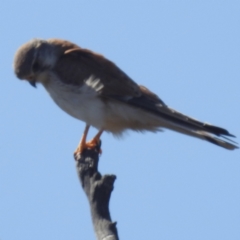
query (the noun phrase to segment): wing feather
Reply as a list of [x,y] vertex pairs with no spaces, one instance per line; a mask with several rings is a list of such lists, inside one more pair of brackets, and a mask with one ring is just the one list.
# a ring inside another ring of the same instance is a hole
[[[115,95],[123,98],[136,97],[141,95],[141,92],[139,86],[113,63],[102,56],[92,52],[90,50],[78,48],[74,48],[65,51],[60,58],[58,62],[53,70],[61,76],[61,80],[64,83],[71,84],[77,86],[81,86],[87,79],[92,78],[100,79],[99,80],[103,86],[99,92],[99,95],[102,96]],[[71,74],[68,74],[70,70]]]

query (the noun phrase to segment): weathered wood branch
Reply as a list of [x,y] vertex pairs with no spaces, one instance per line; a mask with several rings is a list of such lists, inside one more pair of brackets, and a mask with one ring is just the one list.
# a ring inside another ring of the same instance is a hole
[[82,187],[88,199],[90,206],[91,211],[91,215],[95,233],[98,240],[119,240],[116,226],[116,222],[112,222],[111,220],[109,208],[109,202],[114,182],[117,176],[111,175],[106,175],[102,176],[98,171],[99,153],[100,145],[93,149],[86,149],[81,155],[75,156],[77,171]]

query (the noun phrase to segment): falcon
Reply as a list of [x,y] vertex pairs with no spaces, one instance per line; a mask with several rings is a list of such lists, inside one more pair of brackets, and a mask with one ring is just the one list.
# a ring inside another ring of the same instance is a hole
[[[26,80],[35,88],[37,83],[41,83],[59,107],[73,117],[85,122],[86,126],[81,140],[74,154],[80,154],[87,148],[93,148],[99,143],[101,134],[105,131],[117,136],[122,134],[125,130],[131,130],[139,132],[149,131],[154,132],[160,131],[164,128],[201,139],[230,150],[238,148],[237,144],[228,137],[235,137],[225,129],[206,123],[201,122],[185,115],[169,107],[155,94],[143,86],[137,84],[126,74],[112,62],[107,59],[103,56],[65,40],[55,39],[44,40],[42,39],[33,39],[20,47],[15,54],[14,63],[14,71],[17,77],[22,80]],[[99,130],[95,137],[88,142],[86,141],[88,131],[91,125]]]

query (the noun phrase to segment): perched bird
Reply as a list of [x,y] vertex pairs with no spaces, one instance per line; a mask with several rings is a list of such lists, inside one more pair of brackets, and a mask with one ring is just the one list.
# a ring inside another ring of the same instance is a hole
[[[19,79],[26,80],[35,87],[37,83],[41,83],[59,107],[72,116],[86,123],[86,125],[83,136],[74,154],[80,153],[86,148],[93,148],[99,143],[100,137],[103,131],[109,132],[115,135],[120,135],[126,130],[132,130],[141,132],[148,131],[156,132],[164,128],[176,131],[184,134],[202,139],[227,149],[232,150],[238,148],[237,144],[225,136],[235,137],[225,129],[205,123],[199,121],[187,116],[168,107],[160,98],[145,87],[137,84],[127,75],[112,62],[102,56],[68,41],[56,39],[43,40],[41,39],[33,39],[20,47],[16,53],[14,61],[14,72]],[[85,142],[90,125],[98,129],[97,135],[91,141]]]

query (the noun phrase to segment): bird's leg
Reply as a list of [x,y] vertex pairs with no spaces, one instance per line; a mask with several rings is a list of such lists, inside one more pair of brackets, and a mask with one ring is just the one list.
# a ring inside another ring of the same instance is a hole
[[99,131],[95,136],[93,139],[86,143],[86,144],[90,146],[90,149],[92,146],[92,148],[99,144],[101,135],[103,133],[104,129],[103,129],[99,130]]
[[74,153],[74,157],[77,153],[82,153],[83,151],[86,147],[86,141],[87,135],[90,127],[91,126],[87,125],[86,126],[83,133],[82,137]]
[[[87,126],[85,127],[83,135],[79,143],[77,148],[74,153],[74,156],[78,155],[76,154],[81,154],[84,150],[85,149],[92,149],[96,147],[99,143],[100,141],[100,137],[104,130],[103,129],[98,132],[97,134],[93,139],[88,142],[86,142],[87,135],[90,127],[89,125],[85,125]],[[101,149],[100,152],[101,154]]]

